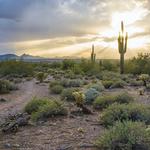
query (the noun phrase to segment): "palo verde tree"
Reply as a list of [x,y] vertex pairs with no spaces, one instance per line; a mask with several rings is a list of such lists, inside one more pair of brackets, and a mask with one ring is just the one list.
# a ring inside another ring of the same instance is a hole
[[124,25],[122,20],[121,25],[121,32],[119,32],[118,43],[118,47],[120,55],[120,73],[123,74],[124,72],[124,54],[126,53],[127,47],[128,35],[127,31],[125,36],[124,31]]

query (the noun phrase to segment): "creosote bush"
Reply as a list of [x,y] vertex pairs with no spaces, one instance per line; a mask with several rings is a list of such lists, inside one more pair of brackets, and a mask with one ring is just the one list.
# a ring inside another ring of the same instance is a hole
[[114,83],[109,87],[112,88],[124,88],[125,84],[126,85],[128,84],[124,81],[119,79],[120,80],[115,80]]
[[131,79],[127,82],[131,85],[129,86],[143,86],[143,81],[132,79]]
[[78,79],[73,79],[75,80],[70,80],[69,82],[69,86],[72,87],[80,87],[82,84],[83,86],[83,84],[82,80]]
[[56,116],[65,115],[67,114],[67,111],[62,102],[58,100],[48,99],[39,99],[35,98],[31,100],[25,107],[25,112],[29,113],[30,115],[31,113],[31,119],[34,121],[42,120],[47,119],[47,118]]
[[53,88],[52,87],[57,85],[61,85],[61,82],[58,80],[54,80],[49,83],[49,88]]
[[50,87],[50,92],[53,94],[61,94],[61,93],[63,90],[63,86],[59,85],[57,85],[53,86],[51,89]]
[[89,85],[90,88],[93,88],[99,92],[101,92],[105,90],[105,88],[101,82],[100,82],[93,84]]
[[129,121],[125,122],[118,122],[112,127],[105,131],[96,141],[96,146],[101,150],[149,150],[150,144],[150,130],[148,130],[145,124],[140,122],[132,122]]
[[48,75],[43,72],[39,72],[36,74],[36,78],[41,84],[44,80],[44,78],[45,80],[47,76]]
[[7,80],[0,80],[0,94],[3,94],[8,93],[13,90],[17,90],[17,86],[11,82]]
[[122,121],[120,122],[128,120],[135,121],[141,121],[147,123],[145,124],[150,124],[150,106],[148,105],[136,104],[132,103],[130,104],[114,104],[110,106],[106,109],[104,110],[100,116],[100,121],[103,125],[109,127],[107,126],[114,125],[116,121]]
[[68,89],[64,89],[61,94],[61,99],[64,100],[71,101],[75,101],[75,96],[74,98],[73,93],[78,91],[78,89],[72,88]]
[[102,109],[106,108],[110,105],[114,103],[127,104],[134,101],[134,98],[129,94],[125,92],[122,93],[114,94],[113,94],[101,96],[97,97],[93,103],[94,108],[102,110],[100,109]]
[[107,89],[108,89],[113,85],[114,81],[110,80],[106,80],[102,81],[103,86]]

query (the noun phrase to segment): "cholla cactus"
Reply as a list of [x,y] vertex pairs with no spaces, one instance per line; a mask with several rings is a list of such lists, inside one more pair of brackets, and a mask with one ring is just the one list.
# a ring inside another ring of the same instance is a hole
[[75,99],[76,103],[78,107],[82,106],[85,100],[85,95],[81,92],[73,92],[73,95]]
[[96,55],[94,51],[94,45],[92,45],[92,49],[91,58],[91,62],[94,63],[96,59]]
[[147,87],[147,82],[150,78],[148,74],[141,74],[139,77],[139,79],[143,81],[145,87],[146,85]]
[[123,74],[124,72],[124,54],[126,53],[127,47],[128,34],[127,31],[125,36],[124,33],[124,25],[122,20],[121,25],[121,32],[119,32],[118,43],[118,47],[120,55],[120,73]]
[[43,72],[39,72],[36,74],[36,78],[41,84],[44,80],[45,79],[47,78],[47,74]]

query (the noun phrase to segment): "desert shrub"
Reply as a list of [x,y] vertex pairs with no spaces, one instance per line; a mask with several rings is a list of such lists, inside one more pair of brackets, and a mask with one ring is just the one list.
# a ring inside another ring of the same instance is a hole
[[25,107],[25,112],[29,113],[30,114],[36,111],[41,107],[49,103],[49,100],[47,99],[43,99],[33,98]]
[[104,70],[113,71],[117,71],[118,69],[117,62],[108,60],[103,60],[102,65],[102,69]]
[[101,74],[101,79],[105,81],[109,80],[113,80],[112,81],[121,79],[121,75],[119,73],[107,71],[103,71]]
[[45,80],[47,76],[48,75],[43,72],[39,72],[36,74],[36,78],[41,84],[44,80],[44,78]]
[[116,82],[115,80],[113,84],[112,84],[110,88],[124,88],[125,84],[126,86],[127,84],[125,81],[121,80],[116,80]]
[[64,89],[61,94],[61,99],[64,100],[71,101],[75,101],[75,99],[73,95],[74,91],[75,92],[79,90],[72,88],[68,89]]
[[31,63],[24,62],[20,61],[21,62],[17,61],[3,61],[5,62],[1,62],[0,65],[0,73],[2,76],[11,75],[13,76],[14,75],[30,76],[34,75],[33,74],[34,69],[34,65]]
[[142,74],[139,76],[139,80],[143,81],[143,85],[146,86],[148,81],[149,81],[150,78],[148,74]]
[[83,84],[82,80],[78,79],[73,79],[75,80],[70,80],[69,82],[69,86],[72,87],[80,87],[82,84],[83,86]]
[[31,100],[25,107],[25,112],[29,113],[30,115],[31,113],[31,118],[35,121],[46,119],[46,118],[55,116],[60,115],[65,115],[67,112],[66,108],[63,105],[63,103],[57,100],[47,99],[39,99],[35,98]]
[[64,77],[68,79],[75,79],[76,77],[76,76],[72,70],[67,70],[65,73]]
[[92,84],[88,87],[93,88],[96,90],[100,92],[104,91],[105,88],[101,82],[99,82],[95,84]]
[[70,87],[70,79],[64,79],[66,78],[63,79],[60,81],[62,86],[65,87]]
[[114,81],[110,80],[105,80],[103,81],[102,82],[102,83],[107,90],[109,88],[113,85]]
[[99,93],[96,89],[92,88],[91,88],[87,89],[87,91],[85,93],[85,99],[86,103],[87,103],[91,104],[96,98],[97,97],[100,95],[100,91]]
[[130,93],[124,92],[120,92],[122,93],[118,93],[116,96],[116,102],[122,104],[122,103],[126,103],[126,104],[134,101],[134,97],[133,99],[132,95],[128,94]]
[[126,73],[139,74],[150,74],[150,53],[144,53],[146,54],[141,53],[139,54],[138,55],[138,56],[133,58],[133,59],[130,60],[125,63],[125,69]]
[[17,86],[11,82],[10,82],[7,80],[0,80],[0,94],[3,94],[8,93],[13,90],[17,90]]
[[65,59],[64,61],[63,59],[62,65],[62,69],[65,70],[71,69],[75,66],[75,62],[73,60]]
[[142,121],[146,123],[147,124],[149,124],[150,122],[150,106],[138,104],[115,104],[111,105],[106,109],[103,111],[100,117],[100,121],[103,125],[107,126],[112,125],[117,121],[123,121],[127,120],[136,121]]
[[143,84],[143,82],[139,80],[131,79],[127,82],[132,86],[142,86]]
[[97,97],[93,103],[94,108],[98,109],[102,109],[106,108],[110,105],[114,103],[127,104],[131,102],[133,102],[133,100],[134,100],[132,96],[125,92],[122,93],[114,94],[101,96]]
[[44,105],[41,107],[36,111],[31,114],[31,119],[34,121],[42,120],[46,119],[50,117],[65,115],[67,115],[67,110],[63,105],[63,103],[57,100],[49,100],[49,102],[45,105]]
[[50,89],[51,93],[56,94],[60,94],[63,90],[63,86],[59,85],[56,85],[51,88]]
[[57,85],[61,85],[61,81],[57,80],[52,80],[51,82],[50,80],[49,87],[49,88],[53,88],[52,87]]
[[95,99],[93,103],[94,108],[99,109],[103,109],[107,107],[115,102],[115,98],[117,98],[113,95],[107,95],[103,96],[100,96]]
[[140,122],[132,122],[129,121],[125,122],[118,122],[112,127],[105,131],[96,141],[96,147],[97,145],[100,150],[148,150],[150,146],[150,133],[145,124],[144,124]]
[[147,84],[146,88],[149,92],[150,88],[150,84]]

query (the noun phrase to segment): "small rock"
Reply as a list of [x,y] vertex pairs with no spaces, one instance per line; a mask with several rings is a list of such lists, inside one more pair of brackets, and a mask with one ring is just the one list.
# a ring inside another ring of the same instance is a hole
[[18,148],[21,146],[18,144],[14,144],[13,147]]
[[83,128],[78,128],[78,132],[83,133],[85,132]]
[[7,100],[3,98],[0,98],[0,102],[6,102]]
[[11,148],[12,147],[10,143],[7,143],[3,146],[6,148]]

